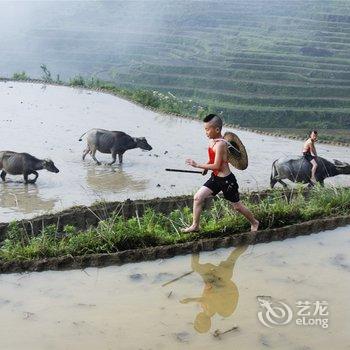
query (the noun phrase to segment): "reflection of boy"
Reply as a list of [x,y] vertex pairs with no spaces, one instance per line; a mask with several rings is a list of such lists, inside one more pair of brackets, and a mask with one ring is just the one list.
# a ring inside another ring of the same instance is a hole
[[199,164],[191,159],[187,159],[186,163],[196,168],[204,169],[204,173],[209,170],[213,172],[210,178],[197,192],[194,197],[193,210],[193,221],[192,225],[182,230],[182,232],[194,232],[199,230],[199,222],[203,204],[206,198],[217,194],[222,191],[225,198],[232,203],[232,208],[244,215],[251,224],[251,231],[258,231],[259,222],[255,218],[248,208],[241,203],[236,179],[233,173],[231,173],[228,163],[227,144],[222,135],[222,128],[223,124],[221,118],[214,114],[210,114],[204,118],[204,127],[206,135],[210,140],[208,151],[209,160],[204,164]]
[[235,310],[237,305],[239,293],[235,284],[231,281],[234,265],[239,256],[247,249],[247,246],[241,246],[233,250],[227,259],[216,266],[210,263],[202,264],[199,263],[199,254],[193,254],[192,257],[191,266],[194,271],[200,274],[204,282],[204,289],[201,297],[193,298],[186,298],[180,301],[182,303],[195,302],[199,302],[203,310],[196,317],[194,323],[194,328],[200,333],[204,333],[210,330],[211,324],[211,317],[217,314],[223,317],[229,317]]
[[305,160],[311,163],[312,167],[311,174],[311,178],[312,182],[316,183],[316,181],[317,181],[315,176],[317,168],[317,161],[316,163],[317,155],[316,149],[314,144],[317,140],[317,138],[318,134],[316,130],[314,130],[309,133],[309,137],[305,142],[303,148],[303,155]]

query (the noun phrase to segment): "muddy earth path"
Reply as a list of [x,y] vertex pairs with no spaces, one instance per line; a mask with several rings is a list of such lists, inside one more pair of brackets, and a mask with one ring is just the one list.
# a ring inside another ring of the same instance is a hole
[[[207,141],[200,121],[191,120],[159,114],[112,95],[81,89],[30,83],[10,82],[0,82],[0,150],[11,150],[30,153],[40,158],[52,158],[60,171],[58,175],[42,170],[36,185],[24,185],[22,176],[8,176],[8,182],[0,184],[0,222],[30,217],[47,212],[60,210],[75,205],[89,205],[96,201],[107,200],[144,199],[179,195],[193,192],[206,180],[202,175],[170,173],[164,171],[165,168],[186,168],[185,159],[190,157],[201,162],[206,161]],[[300,154],[302,143],[298,141],[262,135],[237,130],[248,151],[250,164],[246,171],[235,171],[242,190],[247,189],[258,190],[269,186],[269,178],[272,161],[281,156]],[[81,158],[86,141],[78,142],[80,135],[94,127],[124,131],[135,137],[145,136],[154,149],[149,152],[136,149],[125,153],[123,166],[108,166],[110,155],[97,154],[97,158],[103,162],[98,167],[88,155],[84,163]],[[319,154],[330,159],[335,158],[350,162],[350,149],[328,145],[318,145]],[[340,176],[326,181],[332,184],[350,185],[350,177]]]

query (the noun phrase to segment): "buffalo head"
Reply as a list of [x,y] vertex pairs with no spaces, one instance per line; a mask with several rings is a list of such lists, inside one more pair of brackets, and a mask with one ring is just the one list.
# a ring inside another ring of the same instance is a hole
[[334,164],[336,168],[339,172],[341,174],[350,174],[350,164],[334,159]]
[[153,149],[152,148],[148,143],[145,137],[140,137],[142,138],[136,138],[134,139],[137,145],[137,147],[142,149],[145,150],[149,151]]
[[58,173],[59,171],[59,169],[55,166],[53,161],[49,159],[45,159],[44,161],[43,159],[43,168],[49,171],[49,172]]

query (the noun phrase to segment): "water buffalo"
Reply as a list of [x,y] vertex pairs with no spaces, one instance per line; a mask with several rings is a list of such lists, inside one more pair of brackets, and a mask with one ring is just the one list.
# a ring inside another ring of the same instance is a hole
[[[35,183],[38,177],[37,170],[45,169],[51,172],[58,173],[59,171],[54,164],[52,160],[46,159],[39,159],[27,153],[19,153],[11,151],[0,151],[0,170],[2,170],[0,175],[2,180],[5,181],[7,173],[13,175],[23,175],[25,183]],[[31,180],[27,177],[31,174],[35,174],[35,178]]]
[[[275,160],[272,165],[270,180],[271,189],[273,188],[277,182],[281,183],[284,187],[288,187],[286,183],[281,180],[287,179],[293,182],[297,182],[308,183],[310,187],[314,185],[311,180],[311,171],[312,165],[302,156],[299,157],[291,158],[283,158]],[[333,163],[321,157],[316,157],[317,165],[318,165],[315,176],[317,181],[323,186],[325,178],[343,174],[350,174],[350,164],[336,160]]]
[[82,141],[82,137],[87,133],[87,146],[83,153],[82,159],[84,160],[88,152],[98,165],[101,164],[95,157],[96,151],[103,153],[112,154],[113,161],[108,165],[113,165],[116,161],[116,157],[118,154],[119,164],[121,164],[123,159],[123,155],[126,151],[130,149],[139,148],[150,151],[152,148],[147,142],[144,137],[138,138],[132,137],[125,133],[120,131],[110,131],[102,129],[91,129],[83,134],[78,141]]

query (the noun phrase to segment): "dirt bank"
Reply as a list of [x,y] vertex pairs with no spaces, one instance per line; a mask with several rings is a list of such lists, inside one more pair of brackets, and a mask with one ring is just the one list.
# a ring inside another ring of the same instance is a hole
[[[90,206],[77,206],[52,214],[47,214],[36,217],[32,219],[26,219],[17,222],[30,234],[35,235],[40,233],[43,227],[50,225],[56,225],[57,231],[61,231],[65,225],[73,225],[79,230],[85,230],[89,227],[96,227],[99,221],[106,219],[114,213],[117,213],[128,219],[136,215],[141,216],[146,208],[150,208],[162,213],[167,214],[179,208],[188,207],[192,208],[193,202],[193,196],[182,196],[161,198],[157,198],[149,200],[127,200],[123,202],[116,201],[114,202],[103,202]],[[252,203],[256,203],[265,198],[270,194],[277,191],[266,190],[259,192],[248,192],[241,195],[242,199]],[[4,240],[9,223],[0,223],[0,242]],[[289,189],[287,190],[281,190],[280,193],[288,198],[297,192]],[[204,209],[210,208],[211,199],[206,201]],[[307,195],[308,190],[305,190],[304,195]]]
[[110,254],[94,254],[82,256],[67,256],[56,258],[26,261],[22,261],[0,262],[0,273],[15,273],[27,271],[61,270],[72,269],[83,269],[89,267],[102,267],[112,265],[118,265],[135,262],[169,258],[179,255],[187,254],[192,252],[209,251],[220,248],[249,244],[265,243],[323,231],[350,224],[350,215],[315,220],[274,229],[263,230],[256,233],[250,232],[223,237],[204,239],[196,241],[173,245],[153,247],[148,248],[122,251]]

